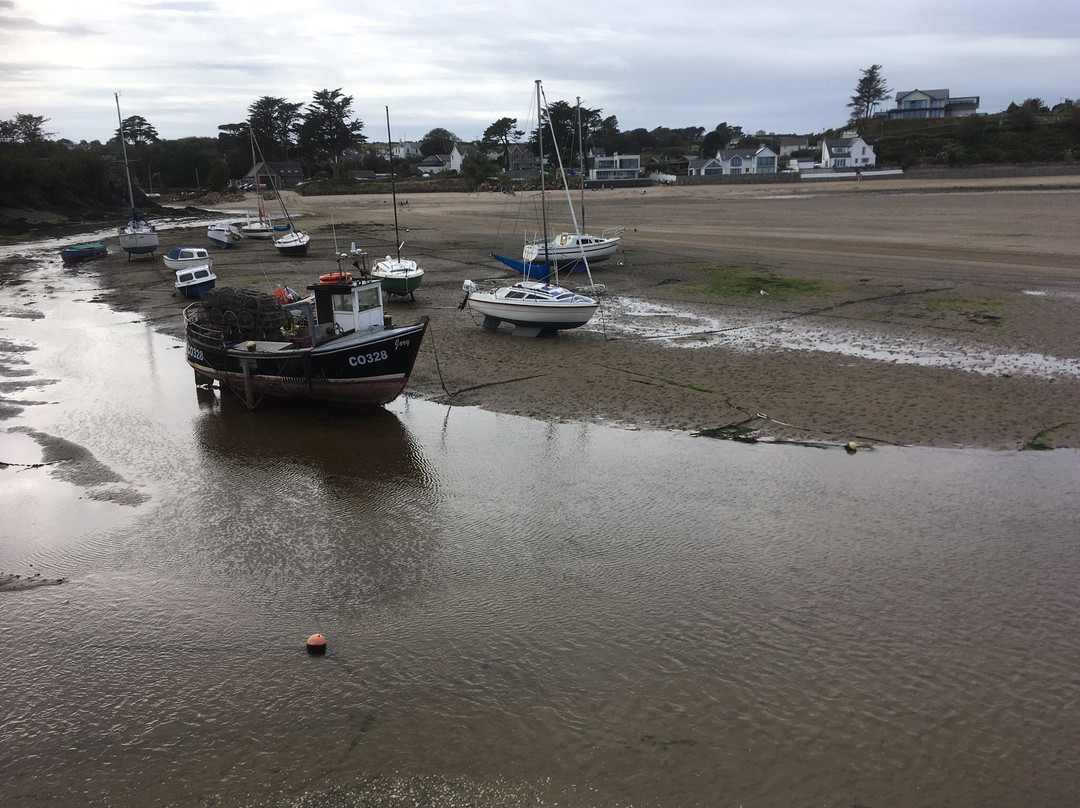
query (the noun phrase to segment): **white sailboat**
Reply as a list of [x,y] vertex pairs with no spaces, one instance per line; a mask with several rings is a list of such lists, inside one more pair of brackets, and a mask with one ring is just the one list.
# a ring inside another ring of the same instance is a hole
[[[396,182],[393,163],[393,151],[391,148],[390,159],[391,166],[392,196],[394,211],[396,256],[387,255],[385,259],[377,261],[369,273],[380,281],[384,292],[390,295],[408,296],[415,300],[413,293],[420,285],[424,276],[424,270],[420,268],[415,260],[402,257],[403,242],[400,240],[396,194]],[[392,143],[388,106],[386,110],[387,120],[388,143]]]
[[546,263],[570,270],[587,258],[591,263],[598,263],[614,255],[620,244],[624,228],[605,229],[599,237],[581,231],[585,226],[585,204],[584,183],[585,169],[580,111],[580,97],[577,101],[577,126],[581,187],[581,220],[576,232],[563,232],[549,239],[545,235],[530,240],[527,236],[523,251],[523,261],[532,264]]
[[253,132],[249,126],[256,194],[258,194],[258,220],[247,219],[244,224],[240,226],[240,231],[244,237],[266,240],[271,239],[275,233],[271,219],[267,215],[265,208],[261,182],[258,171],[260,164],[256,159],[255,144]]
[[[545,262],[545,271],[549,268],[554,282],[524,279],[515,283],[489,281],[482,286],[468,279],[463,284],[464,298],[459,308],[467,308],[484,316],[482,326],[489,330],[497,330],[503,321],[513,326],[513,334],[519,336],[533,336],[580,327],[589,322],[599,307],[598,299],[564,288],[558,284],[558,264]],[[537,107],[538,117],[543,104],[541,82],[536,80]],[[594,289],[587,256],[581,255],[580,260],[589,278],[589,287]],[[543,123],[538,128],[541,167],[543,166]],[[569,188],[559,155],[559,168],[569,203]],[[544,174],[541,168],[541,189],[542,199],[546,196]],[[577,224],[571,201],[570,208],[576,231]],[[546,241],[546,211],[543,216]],[[507,259],[495,257],[507,264]]]
[[121,248],[127,253],[129,261],[132,255],[153,254],[159,246],[159,239],[155,227],[147,220],[146,216],[136,209],[134,199],[128,158],[126,151],[126,143],[119,103],[119,93],[115,93],[119,124],[119,137],[121,142],[130,210],[130,218],[126,224],[118,228],[118,237]]
[[[308,234],[295,228],[284,202],[281,192],[278,188],[272,172],[268,176],[273,191],[281,208],[285,224],[273,228],[275,234],[273,245],[281,255],[290,256],[302,256],[307,254],[310,238]],[[260,159],[265,166],[265,159],[258,144],[252,133],[252,141],[259,154]]]

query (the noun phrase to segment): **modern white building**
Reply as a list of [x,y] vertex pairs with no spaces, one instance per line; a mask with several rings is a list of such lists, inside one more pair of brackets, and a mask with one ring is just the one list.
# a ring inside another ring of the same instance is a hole
[[691,160],[688,169],[688,176],[759,174],[777,173],[777,153],[767,146],[762,145],[757,147],[719,150],[714,158],[696,158]]
[[976,114],[980,100],[978,96],[966,97],[950,97],[949,89],[923,90],[915,90],[896,93],[896,108],[888,110],[888,119],[948,118]]
[[624,155],[616,154],[611,156],[598,156],[593,158],[589,174],[589,183],[595,183],[615,182],[638,179],[641,165],[640,155]]

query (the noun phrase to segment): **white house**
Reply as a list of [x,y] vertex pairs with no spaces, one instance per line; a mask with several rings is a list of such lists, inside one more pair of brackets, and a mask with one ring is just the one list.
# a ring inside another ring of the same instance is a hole
[[598,182],[603,183],[637,179],[640,172],[640,155],[624,155],[616,154],[611,156],[597,156],[593,158],[592,165],[589,172],[589,179],[590,183]]
[[777,153],[767,146],[762,145],[757,147],[719,150],[714,158],[696,158],[689,161],[688,176],[758,174],[777,173]]
[[395,159],[419,158],[423,155],[417,143],[408,141],[398,141],[400,142],[392,147],[392,154]]
[[465,157],[478,152],[477,147],[471,144],[461,143],[455,143],[449,156],[449,170],[456,172],[460,172],[462,163]]
[[871,168],[876,166],[876,157],[873,147],[868,144],[860,137],[853,133],[845,133],[845,137],[837,138],[826,138],[822,140],[822,152],[820,164],[822,168]]

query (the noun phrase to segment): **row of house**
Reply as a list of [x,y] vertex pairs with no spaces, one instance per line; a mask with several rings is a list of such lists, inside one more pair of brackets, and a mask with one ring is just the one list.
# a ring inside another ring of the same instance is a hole
[[[778,152],[766,146],[721,149],[712,157],[684,159],[668,169],[691,176],[723,176],[778,173],[782,157],[787,157],[787,171],[802,171],[816,169],[867,169],[876,167],[874,148],[854,132],[849,132],[838,138],[824,138],[820,145],[820,158],[806,158],[797,154],[810,150],[808,137],[781,137]],[[948,89],[917,90],[897,92],[895,99],[896,107],[878,115],[889,119],[942,118],[976,114],[980,100],[978,96],[952,97]],[[400,160],[421,158],[417,167],[425,175],[460,171],[464,160],[479,149],[473,144],[455,143],[450,153],[423,157],[417,142],[401,141],[389,147],[393,157]],[[624,182],[638,179],[641,171],[641,155],[609,155],[599,152],[591,155],[588,182],[601,184]],[[509,176],[519,178],[535,174],[540,163],[527,144],[510,144],[508,156]],[[258,169],[263,181],[272,173],[280,188],[294,185],[303,176],[298,163],[278,163],[258,166],[243,179],[252,183]]]
[[687,174],[691,176],[725,176],[747,174],[770,174],[779,172],[779,157],[788,157],[787,171],[803,171],[813,169],[868,169],[876,166],[876,157],[873,147],[855,133],[846,133],[840,138],[824,138],[821,143],[820,159],[801,159],[793,155],[797,152],[809,149],[809,138],[781,137],[780,153],[765,145],[747,148],[731,148],[719,150],[715,156],[706,158],[692,158],[688,161]]
[[[788,170],[870,168],[876,166],[876,157],[872,146],[856,134],[849,133],[840,138],[826,138],[821,142],[821,160],[800,160],[790,155],[808,146],[807,138],[781,138],[780,154],[767,146],[720,149],[715,156],[704,158],[685,158],[680,166],[671,166],[670,170],[693,176],[728,176],[746,174],[770,174],[779,172],[780,156],[788,156]],[[640,155],[606,154],[598,150],[590,157],[589,184],[614,184],[640,179],[642,166]],[[243,178],[242,182],[270,187],[271,179],[278,188],[292,187],[304,179],[301,166],[294,162],[259,163]],[[421,172],[428,175],[446,172],[460,172],[464,159],[479,150],[474,144],[456,143],[450,154],[428,156],[417,163]],[[515,179],[534,176],[539,167],[539,159],[523,144],[511,144],[509,158],[509,175]],[[410,149],[410,144],[402,143],[393,147],[394,157],[417,156]],[[375,173],[368,171],[353,171],[353,178],[373,177]]]
[[[634,180],[639,178],[641,166],[640,155],[608,155],[598,152],[590,156],[589,181],[601,183]],[[437,174],[445,171],[458,172],[465,158],[478,152],[478,147],[464,143],[455,143],[450,154],[434,155],[424,158],[417,164],[420,171],[426,174]],[[510,176],[524,176],[535,173],[539,168],[539,160],[528,144],[510,144],[508,157]],[[403,154],[408,153],[404,143],[395,148],[395,157],[399,148]]]

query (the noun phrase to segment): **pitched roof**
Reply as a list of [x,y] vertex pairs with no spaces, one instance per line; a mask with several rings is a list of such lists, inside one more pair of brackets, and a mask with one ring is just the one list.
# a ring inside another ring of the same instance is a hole
[[920,93],[931,98],[943,100],[950,98],[950,91],[947,89],[923,90],[916,89],[911,91],[898,92],[896,96],[897,101],[906,96],[916,93]]

